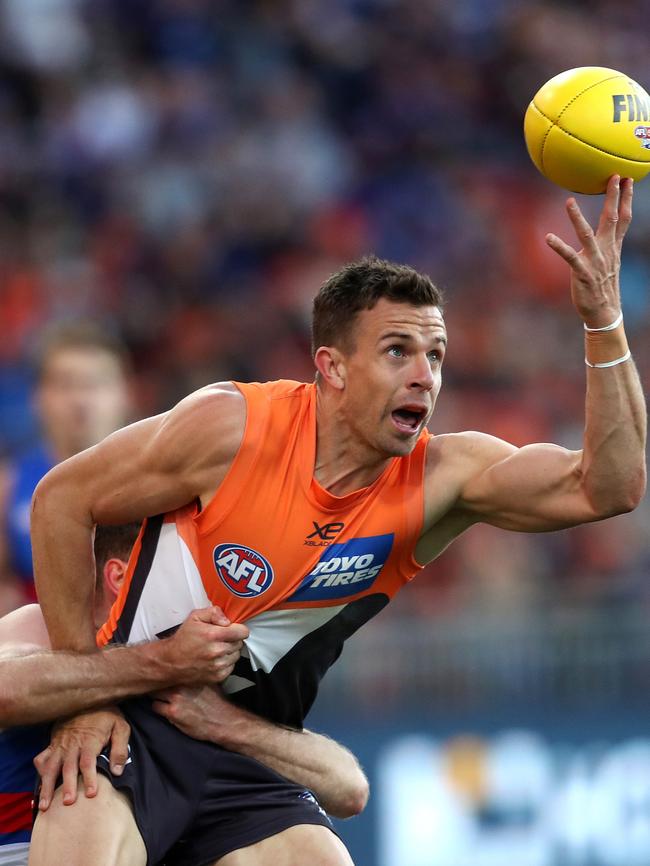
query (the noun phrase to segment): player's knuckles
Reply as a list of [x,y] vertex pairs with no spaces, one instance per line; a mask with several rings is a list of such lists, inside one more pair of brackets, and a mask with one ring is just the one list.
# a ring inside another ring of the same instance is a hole
[[113,728],[113,733],[120,736],[124,736],[128,739],[130,734],[131,728],[129,724],[124,717],[120,716],[115,720]]
[[131,727],[125,719],[116,719],[109,736],[105,737],[99,750],[110,740],[111,745],[111,751],[117,748],[126,750],[131,734]]
[[228,643],[221,644],[218,651],[216,652],[214,657],[216,663],[227,661],[236,660],[240,656],[243,645],[243,641],[238,641],[236,644]]
[[211,645],[211,654],[214,660],[218,661],[229,653],[231,649],[231,644],[220,640],[221,641],[213,641]]
[[228,666],[224,669],[218,671],[215,677],[215,682],[218,684],[224,682],[230,676],[234,669],[234,664]]
[[34,766],[41,775],[46,772],[50,765],[56,762],[56,754],[51,747],[49,747],[34,757],[33,762]]
[[152,703],[152,707],[156,713],[164,717],[167,717],[167,713],[168,701],[157,700]]
[[178,700],[173,699],[165,705],[164,716],[171,721],[177,720],[181,714]]
[[101,750],[94,750],[84,749],[80,755],[78,763],[79,769],[83,772],[96,768],[96,759]]

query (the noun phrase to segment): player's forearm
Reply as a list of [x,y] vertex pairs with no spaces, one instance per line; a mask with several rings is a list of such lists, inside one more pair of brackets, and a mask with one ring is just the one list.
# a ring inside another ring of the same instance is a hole
[[73,483],[73,475],[63,464],[54,468],[38,485],[32,501],[31,529],[35,584],[53,648],[80,651],[89,651],[96,647],[92,613],[94,589],[93,519],[89,511],[83,504],[82,496]]
[[[587,497],[595,510],[605,516],[631,510],[639,503],[645,491],[646,475],[645,458],[646,436],[646,409],[642,388],[632,359],[611,367],[587,367],[586,421],[582,467],[582,483]],[[627,349],[625,335],[621,326],[615,332],[598,335],[587,334],[585,350],[587,359],[592,363],[604,363],[624,356]]]
[[70,715],[133,695],[145,693],[174,684],[181,678],[178,667],[171,664],[162,641],[135,646],[119,647],[84,654],[62,651],[54,652],[50,651],[0,659],[0,727],[43,722]]
[[229,749],[252,757],[289,779],[312,790],[325,810],[334,817],[347,818],[362,812],[368,797],[368,783],[354,756],[339,744],[322,735],[282,727],[240,710],[241,715],[236,724],[226,725],[217,724],[212,727],[214,741]]

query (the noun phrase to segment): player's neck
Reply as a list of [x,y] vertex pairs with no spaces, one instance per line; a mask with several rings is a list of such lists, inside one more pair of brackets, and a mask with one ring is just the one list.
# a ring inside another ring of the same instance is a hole
[[359,436],[357,432],[351,429],[344,415],[330,399],[319,390],[317,401],[316,426],[316,454],[314,470],[314,476],[320,485],[334,495],[342,496],[370,485],[378,478],[391,462],[391,457],[379,452]]

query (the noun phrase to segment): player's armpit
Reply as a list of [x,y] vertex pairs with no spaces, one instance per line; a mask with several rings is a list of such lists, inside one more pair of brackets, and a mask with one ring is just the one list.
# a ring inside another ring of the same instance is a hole
[[480,521],[506,529],[531,532],[550,531],[602,519],[625,510],[619,506],[610,510],[595,506],[590,500],[585,487],[583,469],[583,453],[547,443],[529,445],[518,449],[500,440],[481,434],[472,434],[474,440],[472,444],[473,462],[477,470],[463,485],[457,507]]

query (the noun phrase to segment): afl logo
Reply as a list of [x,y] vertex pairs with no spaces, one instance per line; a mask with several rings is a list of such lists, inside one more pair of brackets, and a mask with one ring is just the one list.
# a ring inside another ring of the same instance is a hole
[[271,585],[273,581],[273,570],[267,559],[257,552],[245,546],[228,543],[217,546],[214,551],[213,556],[216,571],[222,582],[231,592],[240,597],[256,597],[266,591]]

